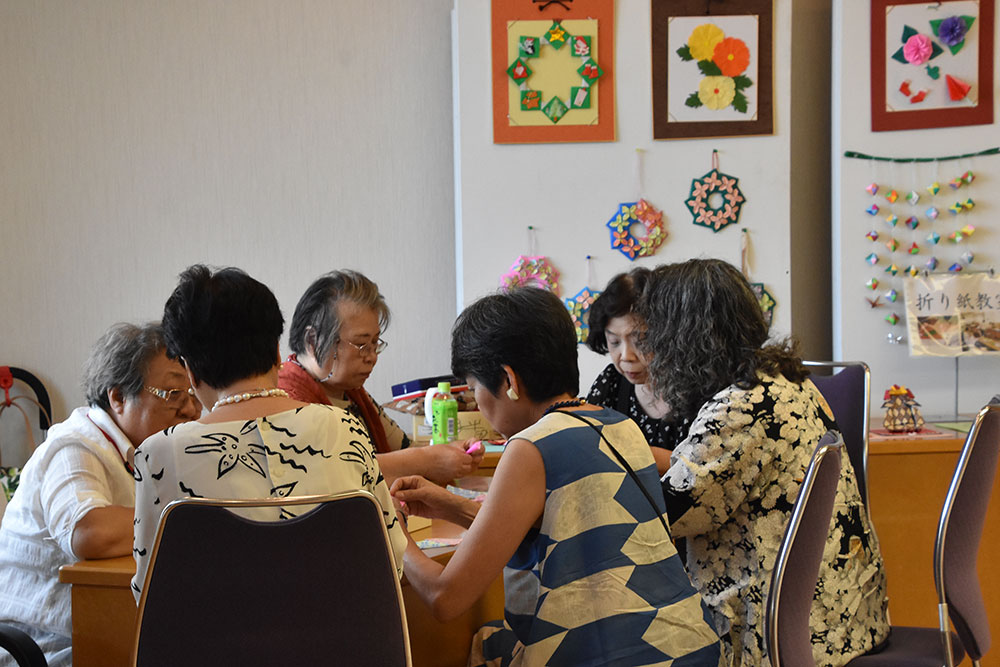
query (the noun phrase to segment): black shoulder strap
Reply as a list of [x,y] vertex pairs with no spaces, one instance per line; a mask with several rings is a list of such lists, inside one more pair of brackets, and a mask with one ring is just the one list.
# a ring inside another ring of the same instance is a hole
[[552,412],[568,415],[582,422],[594,430],[609,448],[617,460],[623,467],[638,487],[647,501],[653,509],[655,514],[666,531],[668,538],[672,540],[671,533],[662,513],[651,496],[648,491],[639,479],[635,471],[621,454],[611,443],[606,437],[601,430],[597,428],[594,424],[576,413],[562,410],[553,410]]

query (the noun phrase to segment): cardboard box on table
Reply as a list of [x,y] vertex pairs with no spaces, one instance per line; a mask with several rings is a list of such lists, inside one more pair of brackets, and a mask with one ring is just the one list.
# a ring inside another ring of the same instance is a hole
[[[458,415],[457,428],[457,440],[482,440],[497,439],[502,438],[492,427],[480,411],[459,411]],[[412,421],[410,435],[414,442],[420,444],[429,444],[431,439],[431,426],[425,423],[425,415],[410,415]]]

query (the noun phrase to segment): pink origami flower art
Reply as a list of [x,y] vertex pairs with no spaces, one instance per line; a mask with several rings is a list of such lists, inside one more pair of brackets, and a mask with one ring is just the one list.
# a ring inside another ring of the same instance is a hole
[[903,46],[903,54],[907,62],[914,65],[920,65],[926,62],[930,59],[932,52],[932,44],[930,38],[921,34],[917,34],[910,37]]

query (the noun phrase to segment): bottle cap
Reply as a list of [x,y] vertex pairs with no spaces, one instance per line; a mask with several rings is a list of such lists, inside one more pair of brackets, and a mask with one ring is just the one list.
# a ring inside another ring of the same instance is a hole
[[438,383],[437,388],[439,393],[450,394],[451,392],[451,386],[450,382],[445,382],[443,381]]

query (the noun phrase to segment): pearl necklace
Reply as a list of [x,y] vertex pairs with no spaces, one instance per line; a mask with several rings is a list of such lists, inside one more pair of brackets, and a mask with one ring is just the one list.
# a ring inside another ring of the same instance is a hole
[[226,396],[216,401],[211,410],[213,411],[221,406],[262,397],[288,397],[288,393],[284,390],[277,388],[261,389]]

